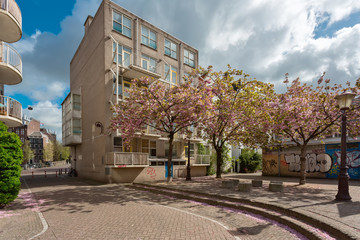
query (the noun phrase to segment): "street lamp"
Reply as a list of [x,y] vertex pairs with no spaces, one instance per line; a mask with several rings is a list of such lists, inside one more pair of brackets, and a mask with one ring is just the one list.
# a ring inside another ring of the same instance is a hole
[[190,159],[190,144],[191,134],[188,134],[188,159],[187,170],[186,181],[191,181],[191,174]]
[[348,184],[349,176],[347,172],[346,156],[347,152],[346,133],[346,120],[347,122],[346,111],[349,109],[356,94],[347,92],[334,97],[338,102],[339,107],[342,112],[341,136],[341,154],[340,173],[338,177],[338,192],[336,196],[336,200],[343,201],[347,201],[351,200],[351,198],[349,192],[349,186]]

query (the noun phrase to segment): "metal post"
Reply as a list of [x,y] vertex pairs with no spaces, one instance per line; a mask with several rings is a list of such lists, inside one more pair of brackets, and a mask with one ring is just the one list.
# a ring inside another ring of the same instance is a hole
[[342,115],[341,136],[341,156],[340,173],[338,177],[338,192],[336,196],[336,200],[343,201],[347,201],[351,200],[351,198],[349,192],[349,186],[348,184],[349,176],[347,172],[346,156],[347,152],[346,133],[346,120],[347,122],[346,114],[346,110],[342,110]]
[[187,172],[186,181],[191,181],[191,175],[190,160],[190,138],[188,141],[188,159]]

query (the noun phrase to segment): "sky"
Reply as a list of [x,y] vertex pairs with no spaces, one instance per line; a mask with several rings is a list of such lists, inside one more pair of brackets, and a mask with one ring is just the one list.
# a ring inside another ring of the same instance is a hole
[[[199,62],[202,67],[213,65],[216,70],[225,70],[228,63],[235,68],[240,69],[261,81],[273,83],[278,92],[284,91],[286,87],[283,83],[285,73],[289,73],[290,80],[299,77],[302,82],[314,83],[322,73],[326,71],[326,78],[330,78],[332,83],[344,83],[350,81],[353,85],[360,76],[360,0],[295,0],[289,1],[265,0],[113,0],[118,4],[174,36],[199,50]],[[37,0],[17,0],[23,19],[23,35],[21,40],[12,44],[21,55],[23,62],[23,83],[13,86],[5,86],[5,95],[12,97],[21,102],[24,114],[39,120],[48,128],[56,131],[61,141],[61,103],[69,92],[70,74],[70,62],[84,34],[84,23],[88,15],[94,16],[101,2],[100,0],[72,0],[59,1]],[[33,106],[33,111],[27,110],[27,106]]]

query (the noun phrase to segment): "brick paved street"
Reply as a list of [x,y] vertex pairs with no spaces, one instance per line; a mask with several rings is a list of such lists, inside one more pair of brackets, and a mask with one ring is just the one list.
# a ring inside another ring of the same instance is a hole
[[0,230],[0,239],[29,239],[42,231],[43,226],[38,215],[39,209],[48,225],[47,231],[34,239],[233,239],[237,238],[242,239],[300,239],[295,235],[279,226],[258,218],[229,210],[198,203],[176,199],[143,191],[134,190],[118,184],[102,185],[77,178],[71,178],[64,175],[57,177],[50,175],[46,178],[40,175],[33,177],[26,175],[25,179],[33,194],[29,193],[24,182],[20,196],[11,207],[1,212]]

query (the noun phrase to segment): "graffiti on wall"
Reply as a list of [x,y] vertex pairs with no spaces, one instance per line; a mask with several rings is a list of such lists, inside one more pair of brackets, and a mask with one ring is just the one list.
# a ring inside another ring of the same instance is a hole
[[[354,151],[348,151],[346,155],[346,163],[349,168],[356,168],[360,167],[360,151],[356,150]],[[337,160],[338,165],[342,164],[341,163],[341,151],[335,151],[335,155]]]
[[149,175],[151,179],[155,180],[156,177],[156,173],[155,168],[150,167],[146,169],[148,170],[145,172]]
[[271,173],[275,173],[276,171],[277,164],[275,160],[274,159],[270,159],[270,160],[263,161],[263,172],[270,174]]
[[[314,153],[310,153],[306,155],[306,161],[305,168],[307,172],[321,172],[325,173],[329,171],[332,167],[332,160],[329,154],[323,153],[318,154]],[[290,155],[285,155],[285,160],[288,165],[288,170],[294,172],[300,172],[300,155],[298,154],[288,154]]]

